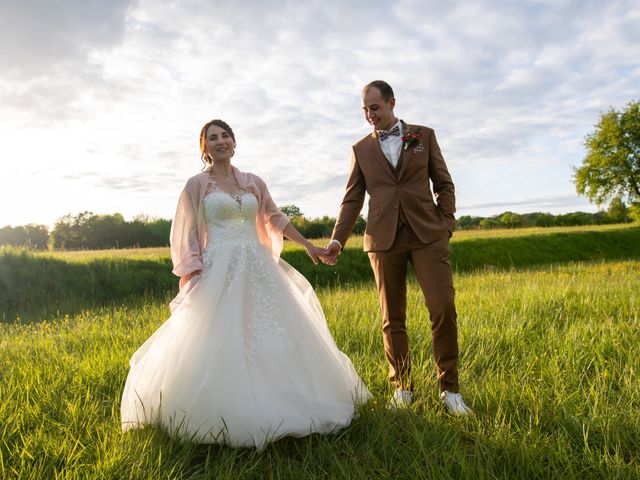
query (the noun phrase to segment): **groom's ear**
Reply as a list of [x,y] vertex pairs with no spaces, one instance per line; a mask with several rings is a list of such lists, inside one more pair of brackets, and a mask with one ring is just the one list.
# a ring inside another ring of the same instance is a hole
[[393,109],[395,106],[395,98],[393,97],[391,97],[389,101],[390,108]]

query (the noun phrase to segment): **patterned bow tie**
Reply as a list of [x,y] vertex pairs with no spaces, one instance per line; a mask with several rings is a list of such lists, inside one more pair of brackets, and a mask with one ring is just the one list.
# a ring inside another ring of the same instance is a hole
[[383,142],[388,138],[391,136],[400,136],[400,130],[398,124],[391,129],[392,130],[386,131],[378,131],[378,136],[379,140]]

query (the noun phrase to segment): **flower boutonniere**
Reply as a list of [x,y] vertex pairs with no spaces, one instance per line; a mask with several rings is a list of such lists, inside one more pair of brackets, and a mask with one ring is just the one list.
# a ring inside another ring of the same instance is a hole
[[405,151],[409,148],[416,146],[420,141],[423,136],[423,132],[418,128],[416,128],[412,131],[408,131],[402,138],[404,149]]

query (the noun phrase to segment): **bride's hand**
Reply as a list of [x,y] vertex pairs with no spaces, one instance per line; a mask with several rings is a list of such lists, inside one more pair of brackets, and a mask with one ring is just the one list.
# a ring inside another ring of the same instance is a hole
[[317,247],[310,243],[305,247],[307,253],[315,265],[318,265],[319,257],[324,254],[324,249]]
[[192,278],[197,275],[201,274],[201,270],[197,270],[185,276],[180,278],[179,283],[179,288],[182,289],[185,284]]

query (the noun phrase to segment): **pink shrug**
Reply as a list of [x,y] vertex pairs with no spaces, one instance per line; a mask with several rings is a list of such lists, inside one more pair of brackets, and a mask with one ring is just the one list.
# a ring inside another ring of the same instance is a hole
[[[203,200],[207,190],[210,168],[190,178],[187,182],[180,196],[170,235],[171,253],[174,268],[173,273],[178,276],[183,277],[195,271],[203,269],[202,254],[209,242],[216,239],[208,238],[203,207]],[[232,166],[232,171],[241,189],[254,194],[258,202],[258,211],[256,219],[257,232],[261,243],[270,250],[275,260],[279,258],[283,245],[283,232],[290,220],[276,206],[270,194],[264,181],[256,175],[248,172],[243,172]]]

